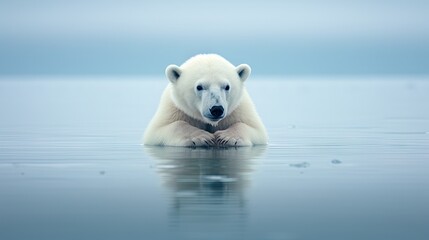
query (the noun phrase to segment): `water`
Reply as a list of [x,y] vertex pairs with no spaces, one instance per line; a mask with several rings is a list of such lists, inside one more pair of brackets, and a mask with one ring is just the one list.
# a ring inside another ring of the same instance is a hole
[[270,145],[252,148],[210,149],[147,147],[139,145],[143,131],[154,112],[166,80],[157,78],[145,79],[81,78],[40,78],[27,79],[2,78],[0,84],[0,239],[277,239],[429,239],[429,135],[429,80],[412,78],[391,79],[381,78],[349,79],[249,79],[247,85],[270,135]]

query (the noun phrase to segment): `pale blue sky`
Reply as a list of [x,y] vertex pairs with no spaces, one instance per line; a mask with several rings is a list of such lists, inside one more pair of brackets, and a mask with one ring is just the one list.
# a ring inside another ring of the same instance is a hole
[[46,0],[38,1],[2,0],[0,4],[0,50],[4,53],[0,57],[0,74],[155,74],[166,65],[172,62],[178,64],[194,54],[202,52],[218,52],[233,60],[258,64],[262,74],[416,74],[429,73],[429,1],[333,1],[175,1],[62,1]]

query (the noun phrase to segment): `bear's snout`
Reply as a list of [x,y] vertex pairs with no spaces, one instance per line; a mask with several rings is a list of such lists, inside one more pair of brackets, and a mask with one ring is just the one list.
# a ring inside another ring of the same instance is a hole
[[210,108],[210,112],[212,116],[216,118],[219,118],[223,117],[224,112],[224,108],[221,106],[214,106]]

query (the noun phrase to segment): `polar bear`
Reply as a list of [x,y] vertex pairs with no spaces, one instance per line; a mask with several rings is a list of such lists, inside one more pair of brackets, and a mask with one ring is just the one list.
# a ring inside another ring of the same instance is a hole
[[241,64],[236,67],[222,57],[216,54],[203,54],[192,57],[180,66],[170,64],[165,71],[166,77],[170,81],[163,93],[159,106],[153,118],[146,129],[142,142],[147,145],[184,146],[196,147],[200,146],[211,147],[246,146],[267,144],[267,135],[266,130],[243,83],[250,76],[251,68],[246,64]]

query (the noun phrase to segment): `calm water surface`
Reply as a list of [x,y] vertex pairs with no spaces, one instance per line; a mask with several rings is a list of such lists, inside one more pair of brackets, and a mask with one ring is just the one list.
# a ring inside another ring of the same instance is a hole
[[13,79],[5,77],[0,82],[0,239],[227,239],[429,239],[429,79],[422,78],[310,79],[273,79],[261,77],[247,81],[247,85],[270,135],[270,145],[261,147],[221,149],[202,149],[163,147],[145,147],[140,145],[142,134],[157,106],[162,91],[167,81],[163,79],[53,78]]

